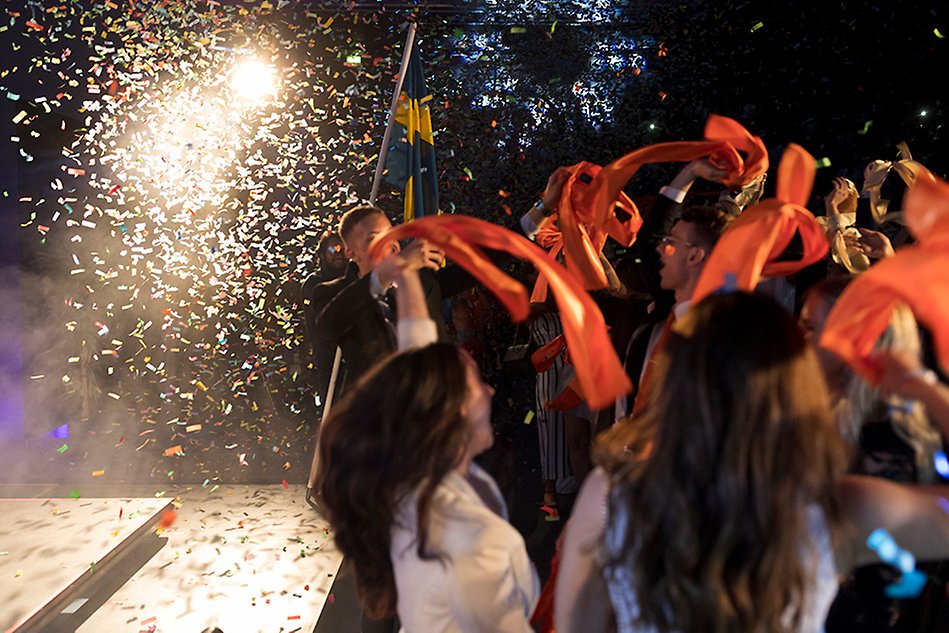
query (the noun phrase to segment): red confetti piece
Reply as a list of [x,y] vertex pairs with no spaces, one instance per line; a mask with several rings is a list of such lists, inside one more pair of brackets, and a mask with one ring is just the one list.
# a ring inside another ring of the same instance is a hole
[[168,528],[174,523],[177,518],[177,514],[174,510],[170,509],[164,512],[159,522],[159,526],[164,529]]
[[282,479],[282,484],[285,489],[288,489],[289,487],[289,486],[288,482],[284,479],[283,481]]

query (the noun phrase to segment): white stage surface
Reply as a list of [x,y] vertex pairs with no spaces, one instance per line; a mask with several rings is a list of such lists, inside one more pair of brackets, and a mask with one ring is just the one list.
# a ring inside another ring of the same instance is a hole
[[[144,526],[153,541],[156,524],[170,501],[178,514],[174,523],[159,535],[168,541],[147,562],[128,571],[123,585],[108,599],[84,608],[98,607],[75,629],[84,633],[199,632],[217,627],[225,633],[265,631],[311,633],[328,598],[342,559],[334,547],[327,523],[304,502],[304,486],[209,486],[205,488],[180,486],[158,491],[137,486],[109,487],[138,494],[124,498],[89,489],[85,494],[115,498],[0,499],[4,520],[0,532],[0,573],[4,605],[0,609],[0,630],[9,630],[83,574],[97,573],[91,564],[102,559]],[[83,605],[71,604],[82,616]]]

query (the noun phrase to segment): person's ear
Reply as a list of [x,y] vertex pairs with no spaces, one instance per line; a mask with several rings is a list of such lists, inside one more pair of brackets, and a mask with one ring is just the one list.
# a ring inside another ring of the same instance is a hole
[[353,250],[348,247],[344,245],[343,247],[343,251],[345,255],[348,260],[355,261],[355,254]]
[[690,265],[697,265],[702,263],[706,258],[708,253],[706,247],[693,247],[690,251],[689,255],[687,260]]

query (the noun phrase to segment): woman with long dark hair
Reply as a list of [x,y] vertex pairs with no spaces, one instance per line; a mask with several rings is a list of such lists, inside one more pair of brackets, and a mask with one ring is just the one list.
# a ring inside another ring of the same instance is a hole
[[471,460],[494,443],[490,418],[493,389],[484,383],[472,358],[454,345],[437,343],[391,356],[362,379],[333,412],[321,433],[319,487],[333,527],[337,546],[354,565],[358,589],[367,613],[375,617],[397,613],[406,633],[438,631],[532,631],[527,620],[538,593],[538,581],[521,536],[506,520],[506,508],[494,480]]
[[608,629],[613,626],[622,633],[638,631],[810,633],[819,631],[837,590],[838,576],[855,565],[876,560],[876,554],[863,544],[873,529],[883,528],[919,559],[941,558],[949,554],[949,517],[938,507],[936,493],[861,477],[843,477],[847,461],[814,352],[809,348],[792,317],[770,299],[755,295],[733,293],[706,298],[673,326],[660,360],[659,376],[644,414],[615,427],[599,444],[600,468],[584,487],[567,530],[557,595],[557,633]]

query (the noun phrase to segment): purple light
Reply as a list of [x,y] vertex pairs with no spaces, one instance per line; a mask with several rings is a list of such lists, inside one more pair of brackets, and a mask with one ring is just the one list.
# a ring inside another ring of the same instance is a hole
[[949,480],[949,459],[943,451],[939,451],[934,454],[934,463],[935,469],[940,476]]

